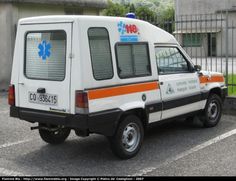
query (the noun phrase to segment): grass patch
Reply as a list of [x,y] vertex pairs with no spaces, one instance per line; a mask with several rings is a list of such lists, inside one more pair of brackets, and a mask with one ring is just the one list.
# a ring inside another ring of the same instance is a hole
[[[236,74],[229,74],[228,83],[229,84],[235,84],[236,85]],[[229,95],[233,95],[236,96],[236,86],[232,86],[228,86],[228,93]]]

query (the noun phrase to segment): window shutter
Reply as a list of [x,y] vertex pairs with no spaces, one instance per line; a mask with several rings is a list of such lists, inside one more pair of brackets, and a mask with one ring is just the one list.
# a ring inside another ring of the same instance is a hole
[[[40,33],[30,33],[27,35],[26,44],[26,64],[25,73],[28,78],[37,79],[50,80],[61,81],[64,79],[65,75],[66,52],[66,33],[61,31],[60,32]],[[38,46],[43,42],[41,41],[46,41],[46,43],[50,44],[50,48],[51,47],[48,51],[50,52],[50,56],[47,56],[44,60],[39,54],[40,50]]]
[[135,71],[135,75],[145,75],[150,74],[150,70],[149,61],[147,46],[145,45],[133,45],[133,50],[134,58],[135,62],[134,60],[135,65],[134,63]]
[[107,30],[104,28],[92,28],[88,30],[90,48],[92,63],[94,78],[98,80],[102,80],[109,79],[113,77],[113,72],[112,61],[110,45],[108,34]]
[[117,47],[118,68],[118,72],[120,77],[129,77],[134,75],[134,72],[132,60],[132,49],[131,45],[122,45]]
[[149,57],[148,46],[146,43],[141,43],[143,44],[137,43],[134,43],[130,44],[118,44],[116,48],[117,57],[118,65],[118,72],[120,77],[123,78],[128,78],[146,76],[151,75],[151,70]]

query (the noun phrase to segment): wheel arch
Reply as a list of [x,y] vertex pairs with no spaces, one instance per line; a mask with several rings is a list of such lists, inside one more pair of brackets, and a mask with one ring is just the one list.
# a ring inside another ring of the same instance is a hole
[[[202,122],[204,127],[207,128],[213,127],[217,125],[221,118],[222,112],[222,101],[223,97],[221,88],[214,88],[210,90],[209,93],[205,107],[205,108],[200,115],[200,119]],[[214,103],[215,105],[213,106],[217,108],[216,110],[215,108],[212,114],[212,104]],[[216,115],[215,116],[215,111],[217,111]],[[213,103],[212,101],[212,97],[213,99],[214,102]]]
[[121,115],[119,120],[117,120],[116,126],[116,130],[118,126],[125,117],[129,115],[134,115],[138,117],[138,119],[139,117],[143,125],[144,129],[146,129],[148,124],[148,115],[145,109],[141,107],[140,108],[136,108],[128,110],[123,112],[122,115]]
[[212,88],[209,92],[208,98],[211,94],[215,94],[218,95],[222,100],[223,98],[222,91],[220,87],[216,87]]

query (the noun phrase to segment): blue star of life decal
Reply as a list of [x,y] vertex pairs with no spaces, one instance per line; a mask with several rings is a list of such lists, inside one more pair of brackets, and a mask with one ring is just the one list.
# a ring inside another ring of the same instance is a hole
[[46,42],[44,39],[38,46],[39,51],[38,53],[39,57],[41,57],[44,62],[47,58],[49,58],[51,54],[50,50],[51,48],[51,44]]
[[121,21],[117,24],[118,27],[118,31],[123,35],[126,31],[126,27],[125,29],[126,24],[122,21]]

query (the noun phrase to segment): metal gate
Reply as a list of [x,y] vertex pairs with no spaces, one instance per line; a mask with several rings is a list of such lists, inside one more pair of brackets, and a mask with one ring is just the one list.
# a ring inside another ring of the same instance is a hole
[[236,95],[236,44],[235,46],[236,38],[236,21],[233,15],[227,11],[221,11],[214,14],[186,15],[179,16],[172,20],[157,22],[158,18],[153,18],[157,21],[149,21],[153,24],[173,34],[176,38],[180,44],[186,51],[190,56],[195,64],[201,65],[203,70],[207,70],[212,71],[221,72],[224,74],[226,82],[229,88],[229,95]]

